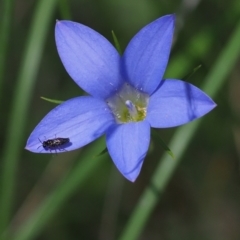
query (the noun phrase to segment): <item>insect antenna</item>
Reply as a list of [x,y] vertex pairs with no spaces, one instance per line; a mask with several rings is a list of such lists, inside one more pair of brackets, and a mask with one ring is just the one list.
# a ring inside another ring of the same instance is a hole
[[42,145],[41,145],[36,149],[38,149],[43,146],[43,143],[38,137],[39,142],[42,144]]

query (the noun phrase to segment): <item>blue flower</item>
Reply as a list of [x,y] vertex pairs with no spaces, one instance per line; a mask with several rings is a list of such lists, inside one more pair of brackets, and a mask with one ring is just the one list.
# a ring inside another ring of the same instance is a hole
[[[32,132],[27,142],[26,149],[33,152],[42,153],[50,153],[54,150],[73,150],[84,146],[105,134],[107,147],[109,153],[119,171],[130,181],[135,181],[140,171],[149,146],[150,138],[150,127],[157,128],[166,128],[178,126],[187,123],[204,115],[213,109],[216,105],[206,94],[193,85],[177,79],[168,79],[162,80],[168,62],[174,30],[174,15],[166,15],[154,21],[143,28],[133,37],[122,56],[120,56],[114,47],[101,35],[90,28],[79,23],[68,21],[57,21],[55,32],[57,49],[63,64],[68,73],[76,83],[80,87],[90,95],[73,98],[61,104],[48,113]],[[69,138],[70,142],[67,146],[44,147],[42,143],[46,140],[60,138]]]

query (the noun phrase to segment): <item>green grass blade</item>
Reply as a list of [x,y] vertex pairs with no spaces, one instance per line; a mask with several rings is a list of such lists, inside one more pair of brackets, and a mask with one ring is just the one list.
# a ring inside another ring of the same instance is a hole
[[39,97],[42,99],[51,103],[58,104],[60,104],[64,102],[65,101],[60,100],[52,99],[44,97]]
[[202,66],[201,64],[199,65],[193,69],[191,73],[190,73],[186,76],[182,78],[181,79],[186,81],[190,79]]
[[151,135],[152,137],[157,139],[157,140],[160,144],[161,146],[168,154],[169,155],[173,158],[171,159],[175,159],[175,158],[174,154],[168,146],[163,140],[160,136],[160,134],[155,130],[157,129],[151,129]]
[[47,196],[45,200],[20,229],[11,240],[29,240],[34,238],[43,228],[47,224],[49,219],[61,208],[67,199],[71,197],[76,190],[80,190],[80,188],[84,182],[88,177],[92,176],[93,171],[95,171],[107,156],[102,156],[98,158],[95,156],[105,148],[105,138],[101,138],[96,141],[86,148],[81,155],[81,159],[78,163],[68,175],[63,179],[54,192]]
[[1,175],[2,179],[1,181],[2,189],[0,196],[0,210],[1,214],[0,223],[0,233],[4,230],[9,221],[13,199],[13,193],[15,189],[14,183],[21,149],[24,135],[23,135],[27,119],[27,110],[29,106],[32,91],[36,78],[42,54],[47,33],[56,2],[56,0],[42,0],[38,2],[29,34],[28,41],[26,45],[25,53],[23,57],[22,64],[16,86],[12,109],[6,138],[3,156],[3,171]]
[[[178,129],[175,134],[169,146],[173,149],[176,156],[176,161],[171,161],[168,154],[164,154],[159,165],[153,175],[150,186],[145,189],[127,225],[119,239],[122,240],[133,240],[138,239],[149,217],[160,198],[176,168],[195,133],[202,120],[200,119]],[[214,97],[222,86],[240,54],[240,21],[226,46],[223,50],[206,78],[203,90]]]
[[2,15],[0,23],[1,24],[0,27],[0,100],[2,96],[2,89],[4,73],[6,60],[7,56],[6,57],[7,52],[9,39],[10,31],[11,27],[12,15],[13,10],[14,2],[13,0],[6,0],[2,1],[2,5],[3,5],[1,13]]
[[115,47],[120,55],[122,55],[122,52],[120,44],[113,30],[111,31],[114,42]]

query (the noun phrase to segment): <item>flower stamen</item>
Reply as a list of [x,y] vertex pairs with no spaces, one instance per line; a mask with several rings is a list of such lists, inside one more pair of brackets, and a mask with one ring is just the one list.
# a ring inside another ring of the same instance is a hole
[[114,95],[108,99],[106,101],[108,105],[116,119],[117,123],[121,123],[136,122],[144,120],[146,116],[148,101],[149,97],[147,94],[140,91],[131,86],[129,83],[125,83],[127,84],[124,84],[120,91],[119,91]]
[[136,118],[136,117],[138,113],[138,112],[135,105],[129,100],[128,100],[124,102],[126,103],[125,104],[128,109],[130,116],[132,116],[133,119]]

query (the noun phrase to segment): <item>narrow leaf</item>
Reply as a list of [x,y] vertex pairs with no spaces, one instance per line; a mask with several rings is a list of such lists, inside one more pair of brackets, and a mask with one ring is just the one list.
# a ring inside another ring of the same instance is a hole
[[57,104],[60,104],[65,101],[60,100],[57,100],[44,97],[39,97],[42,99],[49,102]]
[[192,72],[191,72],[183,78],[181,79],[188,80],[203,66],[201,64],[199,65],[192,70]]
[[167,145],[160,136],[158,132],[154,129],[153,128],[151,132],[153,137],[156,138],[165,151],[173,158],[171,159],[175,159],[175,157],[173,153]]
[[111,31],[114,42],[114,44],[116,48],[120,55],[122,55],[122,51],[118,40],[113,30]]
[[102,156],[104,154],[108,152],[108,150],[106,146],[105,149],[103,149],[100,153],[95,156],[96,157]]

